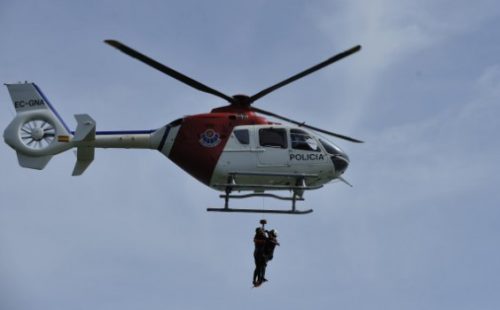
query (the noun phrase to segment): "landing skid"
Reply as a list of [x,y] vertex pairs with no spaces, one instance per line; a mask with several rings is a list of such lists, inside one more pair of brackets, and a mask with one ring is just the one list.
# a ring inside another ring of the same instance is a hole
[[312,213],[313,211],[312,209],[306,210],[283,210],[253,209],[243,209],[223,208],[207,208],[207,211],[214,212],[225,212],[232,213],[230,212],[243,213],[256,213],[277,214],[295,214],[299,215]]
[[[207,208],[207,211],[212,212],[243,213],[255,213],[278,214],[295,214],[299,215],[312,213],[313,209],[305,210],[296,210],[296,201],[303,201],[302,194],[307,190],[319,189],[322,186],[306,186],[305,178],[310,176],[300,175],[285,175],[296,179],[295,185],[267,185],[269,186],[255,184],[251,185],[247,184],[237,184],[235,177],[237,173],[233,173],[228,176],[228,180],[226,184],[218,184],[215,186],[224,187],[225,189],[225,194],[219,196],[225,200],[224,207],[222,208]],[[291,209],[287,210],[263,209],[251,209],[229,208],[229,199],[241,199],[250,198],[252,197],[265,197],[290,201],[292,202]],[[236,195],[231,195],[232,190],[250,190],[248,189],[259,190],[288,190],[292,192],[291,197],[285,196],[281,196],[273,194],[256,192],[248,194]],[[249,173],[238,173],[241,174],[247,175]]]

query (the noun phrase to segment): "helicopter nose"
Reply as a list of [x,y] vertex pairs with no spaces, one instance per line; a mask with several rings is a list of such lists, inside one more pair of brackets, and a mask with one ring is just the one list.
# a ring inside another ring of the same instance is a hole
[[336,155],[331,155],[331,159],[333,163],[335,172],[338,175],[342,175],[346,170],[349,164],[349,160],[347,156],[348,155],[342,155],[338,154]]

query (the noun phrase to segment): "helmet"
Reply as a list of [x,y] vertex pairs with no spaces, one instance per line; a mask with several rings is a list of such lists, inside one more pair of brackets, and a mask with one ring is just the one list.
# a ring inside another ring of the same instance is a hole
[[275,237],[279,236],[278,235],[278,231],[276,229],[272,229],[270,232],[271,235]]

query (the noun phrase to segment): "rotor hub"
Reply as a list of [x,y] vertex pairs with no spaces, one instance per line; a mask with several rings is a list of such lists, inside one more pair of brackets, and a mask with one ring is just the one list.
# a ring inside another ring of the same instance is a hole
[[44,135],[44,130],[40,127],[36,127],[38,128],[34,128],[31,130],[31,134],[32,138],[36,141],[39,141],[43,139]]
[[233,95],[232,98],[233,99],[232,103],[238,106],[245,107],[247,107],[251,105],[251,99],[248,95],[238,94],[237,95]]

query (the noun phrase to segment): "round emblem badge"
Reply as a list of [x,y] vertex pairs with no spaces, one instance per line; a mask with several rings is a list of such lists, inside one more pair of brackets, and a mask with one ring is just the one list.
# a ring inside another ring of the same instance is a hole
[[200,139],[199,141],[202,146],[211,148],[217,146],[221,141],[220,136],[221,135],[212,129],[207,129],[201,134]]

